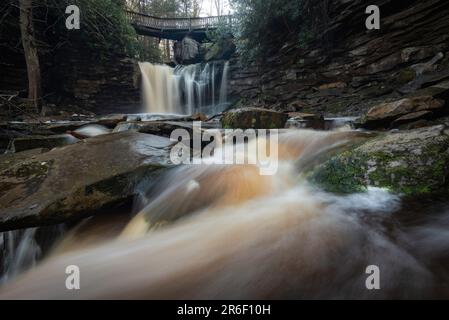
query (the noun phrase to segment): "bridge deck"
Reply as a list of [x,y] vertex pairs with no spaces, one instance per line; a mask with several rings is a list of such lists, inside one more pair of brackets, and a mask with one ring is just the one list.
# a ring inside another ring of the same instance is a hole
[[161,18],[130,11],[125,11],[128,18],[138,34],[167,39],[176,40],[181,40],[184,36],[189,35],[197,40],[203,40],[206,36],[207,31],[216,29],[219,25],[229,25],[235,22],[235,18],[232,16],[206,17],[196,18]]

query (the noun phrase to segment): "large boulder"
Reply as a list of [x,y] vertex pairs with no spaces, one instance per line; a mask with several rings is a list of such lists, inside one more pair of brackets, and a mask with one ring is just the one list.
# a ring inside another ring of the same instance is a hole
[[311,181],[332,192],[356,192],[364,190],[369,186],[387,188],[395,192],[411,195],[439,192],[449,192],[447,177],[449,173],[449,131],[446,126],[441,125],[408,131],[384,134],[366,142],[356,148],[344,152],[332,158],[314,170],[310,176]]
[[384,127],[382,128],[387,128],[394,124],[401,123],[408,121],[416,120],[423,117],[428,117],[443,108],[445,104],[445,100],[437,99],[431,96],[419,96],[417,97],[405,98],[397,101],[379,104],[370,109],[365,117],[363,118],[361,126],[370,129]]
[[96,122],[96,124],[104,126],[109,128],[112,129],[119,123],[127,120],[127,115],[121,114],[114,114],[110,115],[107,115],[99,118]]
[[289,115],[283,113],[267,109],[251,107],[246,108],[242,108],[234,109],[229,111],[223,116],[222,123],[224,128],[231,129],[281,129],[285,127]]
[[175,42],[174,46],[174,50],[175,60],[178,64],[190,64],[199,62],[200,58],[200,44],[195,40],[187,36],[183,40],[179,42]]
[[138,133],[130,131],[91,138],[77,144],[55,149],[49,152],[37,155],[24,161],[17,162],[0,172],[0,231],[63,222],[69,219],[75,219],[103,211],[113,206],[124,204],[131,199],[135,192],[136,185],[143,180],[157,175],[166,167],[170,165],[169,155],[171,143],[169,139],[152,135]]

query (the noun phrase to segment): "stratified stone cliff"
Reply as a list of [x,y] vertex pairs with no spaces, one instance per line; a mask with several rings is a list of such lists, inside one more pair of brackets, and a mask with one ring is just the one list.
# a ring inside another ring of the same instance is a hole
[[[280,47],[277,53],[264,60],[248,64],[235,57],[232,64],[230,87],[232,96],[243,105],[253,104],[281,110],[319,112],[329,115],[361,115],[374,105],[387,101],[397,100],[405,96],[429,94],[447,100],[449,88],[449,2],[445,0],[413,1],[395,1],[333,0],[331,4],[330,22],[320,38],[328,38],[328,44],[318,40],[302,49],[296,38]],[[365,12],[366,7],[372,4],[379,5],[381,13],[381,29],[367,31],[365,21],[368,16]]]

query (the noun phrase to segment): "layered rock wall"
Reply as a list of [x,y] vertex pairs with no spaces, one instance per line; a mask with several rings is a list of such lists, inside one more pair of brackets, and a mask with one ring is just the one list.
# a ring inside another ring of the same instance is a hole
[[56,57],[56,61],[48,72],[51,74],[51,91],[56,92],[62,104],[65,105],[72,103],[98,114],[118,113],[122,113],[126,112],[133,113],[141,111],[140,108],[139,72],[137,62],[129,58],[118,56],[113,56],[102,59],[96,58],[81,50],[75,48],[60,54]]
[[[231,70],[230,89],[231,95],[236,99],[240,99],[244,105],[252,104],[285,110],[300,110],[338,115],[360,115],[372,106],[382,102],[397,100],[427,87],[445,83],[449,78],[449,3],[445,0],[413,1],[400,2],[391,0],[373,1],[355,0],[357,1],[333,0],[331,4],[330,21],[327,29],[320,38],[327,38],[329,42],[316,41],[303,49],[296,38],[282,46],[277,53],[263,60],[249,64],[234,56]],[[365,24],[366,17],[365,10],[370,3],[379,5],[381,12],[381,29],[367,31]]]

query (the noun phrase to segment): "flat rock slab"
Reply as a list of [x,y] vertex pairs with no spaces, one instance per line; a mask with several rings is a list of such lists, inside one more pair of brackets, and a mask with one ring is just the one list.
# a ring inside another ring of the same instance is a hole
[[127,120],[127,115],[123,114],[117,114],[115,115],[110,115],[104,116],[98,119],[95,123],[101,125],[108,127],[112,129],[119,123]]
[[61,135],[41,136],[27,136],[15,138],[12,145],[14,151],[17,152],[39,148],[44,148],[51,149],[77,143],[79,140],[71,135],[67,134],[59,134]]
[[124,132],[91,138],[76,144],[52,150],[16,164],[0,172],[0,231],[58,223],[91,215],[117,205],[125,203],[134,195],[136,185],[144,179],[157,175],[171,164],[169,159],[171,143],[169,139],[157,136],[132,132]]
[[0,155],[0,172],[6,169],[11,167],[20,162],[36,156],[49,151],[48,149],[42,148],[36,148],[38,149],[34,149],[16,153],[12,153],[4,154]]

